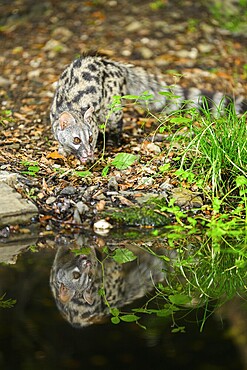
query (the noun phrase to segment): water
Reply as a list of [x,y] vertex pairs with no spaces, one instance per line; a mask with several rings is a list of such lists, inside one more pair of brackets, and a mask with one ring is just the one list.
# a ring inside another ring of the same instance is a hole
[[[164,287],[170,284],[171,290],[167,291],[167,297],[176,296],[174,277],[176,275],[176,287],[180,286],[180,293],[185,293],[187,288],[181,291],[181,284],[185,286],[184,276],[177,276],[176,261],[180,258],[173,248],[161,251],[160,245],[151,245],[147,235],[140,235],[141,244],[130,239],[108,238],[84,234],[74,236],[38,237],[34,234],[22,234],[9,243],[5,242],[0,245],[0,259],[5,262],[0,265],[0,295],[6,294],[3,300],[13,298],[17,303],[11,308],[0,308],[0,368],[5,370],[12,369],[30,370],[80,369],[129,369],[196,369],[200,370],[243,369],[247,368],[244,362],[245,336],[237,332],[239,319],[246,323],[246,310],[242,310],[242,301],[235,299],[226,302],[221,310],[213,311],[213,303],[205,310],[205,302],[193,291],[193,302],[183,305],[181,310],[168,316],[159,316],[148,314],[138,314],[141,318],[139,324],[122,322],[114,326],[105,314],[109,311],[107,304],[98,303],[93,286],[90,291],[91,302],[83,307],[83,320],[76,320],[71,312],[79,307],[72,306],[81,299],[76,297],[75,286],[70,287],[74,295],[69,302],[62,302],[62,307],[67,306],[67,312],[61,307],[61,296],[54,299],[55,288],[51,289],[49,281],[52,267],[56,270],[66,265],[67,273],[74,264],[75,252],[70,255],[67,251],[84,247],[91,248],[89,252],[84,248],[83,253],[84,258],[79,261],[91,261],[87,270],[94,271],[90,276],[97,288],[102,288],[102,271],[104,271],[104,287],[107,300],[111,307],[116,306],[121,312],[120,316],[126,313],[132,313],[131,308],[145,307],[145,302],[150,301],[148,308],[154,310],[175,307],[159,296],[158,301],[152,301],[152,287],[161,280],[161,269],[165,280]],[[121,247],[128,248],[138,258],[124,264],[115,262],[113,258],[115,248]],[[148,253],[142,246],[147,244],[155,251],[155,255]],[[107,292],[113,281],[116,287],[114,291],[116,296]],[[172,333],[173,328],[183,328],[185,332]],[[130,302],[126,308],[120,308],[124,300]],[[158,255],[165,255],[167,259],[160,259]],[[191,252],[187,247],[187,260]],[[132,302],[131,294],[138,298]],[[203,322],[206,311],[209,317]],[[63,249],[66,253],[58,257]],[[90,324],[98,320],[101,324]],[[96,268],[95,259],[100,263]],[[239,289],[238,281],[234,280]],[[107,252],[109,257],[105,259]]]

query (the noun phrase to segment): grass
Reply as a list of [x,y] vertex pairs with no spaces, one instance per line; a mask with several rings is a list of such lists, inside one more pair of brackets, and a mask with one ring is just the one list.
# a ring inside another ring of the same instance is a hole
[[224,1],[216,0],[208,6],[209,11],[222,28],[224,28],[232,32],[246,32],[247,8],[247,0],[241,0],[233,2],[227,6]]
[[[210,112],[204,109],[199,125],[195,125],[192,129],[192,133],[194,137],[185,149],[182,159],[181,166],[201,174],[201,176],[209,184],[214,196],[220,196],[230,189],[236,177],[241,175],[247,177],[247,144],[246,140],[247,136],[246,115],[238,117],[232,105],[223,115],[217,118],[213,117]],[[190,165],[187,167],[185,162],[190,162]]]

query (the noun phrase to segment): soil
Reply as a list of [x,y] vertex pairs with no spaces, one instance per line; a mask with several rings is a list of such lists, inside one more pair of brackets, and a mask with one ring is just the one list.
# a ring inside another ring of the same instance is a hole
[[[122,145],[116,148],[107,147],[104,160],[91,169],[91,176],[84,177],[82,172],[89,168],[81,166],[77,159],[72,157],[68,159],[62,158],[57,154],[57,144],[52,135],[49,117],[49,109],[54,91],[54,85],[63,69],[76,57],[90,50],[97,50],[116,60],[137,64],[152,70],[156,68],[166,75],[171,83],[178,78],[183,86],[196,86],[203,89],[224,91],[234,95],[243,94],[247,96],[246,71],[247,39],[245,35],[230,32],[222,28],[201,1],[138,1],[115,0],[107,1],[53,0],[42,2],[30,0],[1,0],[0,39],[1,50],[0,59],[0,99],[1,105],[0,130],[0,169],[19,173],[20,186],[17,191],[30,198],[38,205],[40,212],[39,221],[48,229],[54,225],[67,223],[88,226],[93,220],[101,218],[100,212],[108,207],[127,207],[136,203],[136,199],[142,194],[151,193],[160,193],[178,185],[177,179],[172,172],[165,175],[156,176],[159,167],[167,163],[177,166],[173,159],[176,155],[176,148],[167,159],[166,155],[168,144],[165,133],[161,142],[152,142],[152,134],[157,126],[155,119],[148,118],[138,109],[125,109],[125,121]],[[120,152],[139,154],[139,161],[123,171],[110,167],[107,177],[102,177],[102,169]],[[98,158],[102,149],[99,143]],[[188,187],[187,183],[181,186]]]

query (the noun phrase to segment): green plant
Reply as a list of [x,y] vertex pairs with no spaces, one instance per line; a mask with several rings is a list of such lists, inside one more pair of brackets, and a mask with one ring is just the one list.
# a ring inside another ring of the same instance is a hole
[[110,168],[110,167],[114,167],[120,170],[122,170],[126,169],[139,159],[139,157],[140,156],[129,153],[118,153],[114,159],[106,166],[104,168],[102,171],[102,176],[106,176]]
[[247,0],[240,0],[233,3],[229,3],[227,7],[225,5],[223,1],[215,0],[213,4],[211,4],[208,8],[213,17],[218,21],[220,26],[229,30],[233,32],[237,32],[246,30],[247,10]]
[[239,117],[238,117],[232,105],[220,116],[214,116],[205,106],[202,111],[203,115],[199,120],[200,122],[190,127],[192,140],[184,145],[184,152],[181,158],[180,170],[176,174],[184,175],[187,173],[190,177],[190,181],[194,179],[198,180],[203,178],[205,183],[209,185],[213,196],[223,196],[227,193],[229,196],[232,192],[230,190],[237,176],[247,176],[247,144],[246,140],[247,136],[246,115]]
[[0,297],[0,308],[11,308],[16,304],[16,300],[12,299],[5,299],[4,301],[4,299],[6,295],[6,293]]
[[7,122],[8,124],[8,122],[13,121],[12,114],[12,112],[13,111],[5,109],[7,110],[2,110],[0,113],[0,124],[4,126],[5,126]]
[[25,174],[29,175],[34,177],[34,175],[35,177],[40,170],[40,167],[37,162],[23,161],[22,160],[21,164],[26,167],[26,170],[23,170],[22,173]]

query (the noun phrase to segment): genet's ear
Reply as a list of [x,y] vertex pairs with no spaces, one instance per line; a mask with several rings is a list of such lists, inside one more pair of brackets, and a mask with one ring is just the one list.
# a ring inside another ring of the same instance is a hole
[[66,285],[62,284],[61,285],[59,289],[59,295],[58,297],[61,302],[65,304],[66,303],[72,299],[74,295],[74,291],[71,290],[64,286]]
[[92,106],[88,108],[84,115],[84,121],[85,123],[89,123],[89,125],[92,118],[94,110],[94,108]]
[[83,297],[88,304],[91,305],[94,303],[94,299],[93,294],[91,290],[85,290],[83,293]]
[[71,113],[65,111],[65,112],[62,113],[59,118],[59,125],[62,130],[63,130],[67,127],[71,125],[76,123],[75,119],[72,115]]

